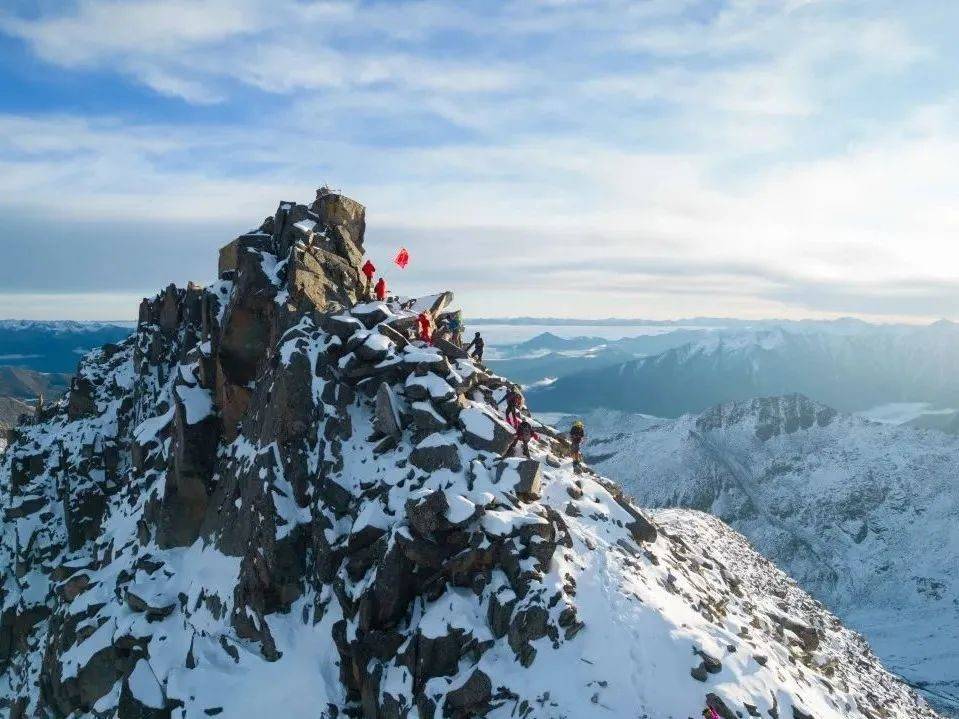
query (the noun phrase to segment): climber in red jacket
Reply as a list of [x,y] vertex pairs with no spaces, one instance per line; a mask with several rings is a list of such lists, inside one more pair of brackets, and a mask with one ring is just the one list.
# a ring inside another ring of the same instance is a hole
[[375,286],[375,298],[379,301],[385,301],[387,297],[387,285],[384,278],[380,277],[377,282]]
[[535,439],[538,440],[538,435],[533,432],[532,425],[527,421],[524,420],[519,423],[514,437],[510,444],[504,452],[503,457],[511,456],[518,443],[522,443],[523,447],[523,452],[526,457],[530,459],[529,442]]
[[371,297],[372,283],[373,276],[377,270],[370,260],[367,260],[365,264],[362,267],[362,272],[365,276],[366,280],[364,291],[364,295],[367,299]]
[[421,312],[417,318],[419,337],[420,340],[432,345],[432,322],[428,312]]
[[517,385],[511,385],[507,390],[506,395],[496,405],[506,402],[505,419],[514,428],[518,427],[520,423],[520,413],[524,405],[524,398]]

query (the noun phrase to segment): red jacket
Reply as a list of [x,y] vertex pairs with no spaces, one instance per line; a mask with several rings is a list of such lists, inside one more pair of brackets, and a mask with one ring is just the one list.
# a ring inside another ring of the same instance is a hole
[[380,278],[377,282],[375,286],[375,294],[377,299],[381,301],[385,300],[387,295],[387,286],[384,278]]
[[373,265],[371,261],[367,260],[367,262],[363,265],[362,270],[363,274],[367,277],[368,280],[371,280],[376,270],[375,266]]

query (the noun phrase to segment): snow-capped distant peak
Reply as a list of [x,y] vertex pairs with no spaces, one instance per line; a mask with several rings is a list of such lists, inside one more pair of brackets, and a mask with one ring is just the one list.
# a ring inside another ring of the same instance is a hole
[[94,332],[108,328],[122,327],[132,329],[137,324],[133,321],[92,321],[58,320],[54,321],[36,320],[5,319],[0,321],[0,330],[19,331],[35,330],[60,334],[69,333],[80,334]]

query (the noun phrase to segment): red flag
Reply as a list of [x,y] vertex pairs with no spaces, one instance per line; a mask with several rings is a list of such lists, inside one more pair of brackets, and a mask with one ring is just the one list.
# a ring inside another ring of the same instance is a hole
[[394,261],[401,268],[406,268],[409,262],[410,257],[408,252],[406,248],[402,248],[397,255]]

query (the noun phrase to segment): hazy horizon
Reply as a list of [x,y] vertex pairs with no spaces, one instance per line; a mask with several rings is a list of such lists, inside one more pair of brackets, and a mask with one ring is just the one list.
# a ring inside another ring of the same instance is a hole
[[[877,327],[888,326],[910,326],[921,327],[943,322],[955,323],[947,318],[929,319],[906,318],[900,321],[890,320],[883,321],[862,319],[854,316],[785,318],[781,317],[747,317],[698,315],[697,316],[657,319],[637,317],[579,317],[541,316],[466,317],[468,323],[480,326],[501,324],[522,326],[526,325],[550,327],[629,326],[651,325],[674,328],[681,325],[688,324],[698,329],[719,328],[719,323],[728,322],[741,325],[758,324],[771,324],[832,323],[855,322]],[[65,316],[43,317],[45,318],[5,316],[0,315],[0,322],[35,322],[46,323],[69,322],[84,324],[108,324],[136,326],[137,318],[98,317],[77,319]]]

